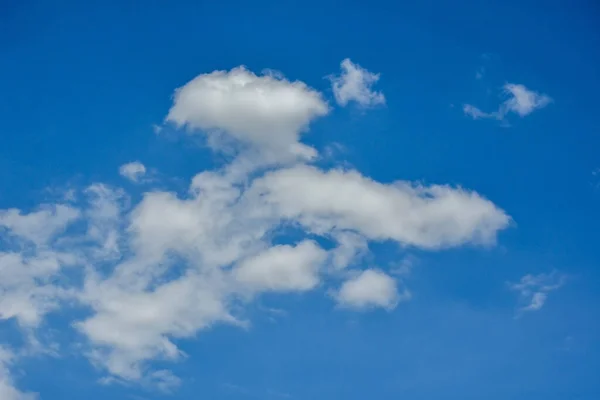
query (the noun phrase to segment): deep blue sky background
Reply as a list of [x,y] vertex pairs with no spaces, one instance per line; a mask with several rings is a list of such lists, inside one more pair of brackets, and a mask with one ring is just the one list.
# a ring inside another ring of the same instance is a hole
[[[600,399],[600,251],[600,175],[592,175],[600,166],[600,5],[593,1],[347,1],[267,1],[245,2],[171,1],[66,1],[0,0],[0,206],[29,209],[48,198],[48,189],[101,181],[122,185],[117,166],[136,159],[185,184],[198,171],[216,165],[209,151],[176,134],[155,136],[151,125],[161,123],[170,106],[172,91],[200,73],[243,65],[256,72],[271,67],[331,95],[326,75],[336,72],[346,56],[382,76],[378,88],[386,94],[387,107],[364,113],[352,109],[338,110],[315,125],[305,140],[319,148],[336,141],[347,147],[342,157],[366,175],[385,182],[402,179],[463,185],[488,197],[515,219],[514,227],[500,234],[497,248],[455,250],[424,254],[410,251],[418,260],[413,275],[407,282],[416,297],[390,313],[382,311],[362,315],[331,310],[330,301],[320,294],[261,299],[262,306],[288,310],[272,322],[258,304],[253,327],[248,331],[221,326],[181,345],[191,357],[172,367],[185,381],[172,399],[237,399],[252,398],[333,399]],[[96,371],[76,351],[61,358],[34,358],[21,364],[20,388],[42,392],[42,399],[111,399],[154,398],[153,394],[134,388],[98,385]],[[513,117],[510,127],[464,117],[462,103],[478,104],[484,110],[497,106],[499,88],[506,82],[520,83],[551,96],[555,103],[523,119]],[[555,269],[569,275],[568,284],[551,294],[543,310],[515,319],[516,294],[507,290],[506,282]],[[10,325],[0,325],[0,337],[10,336]]]

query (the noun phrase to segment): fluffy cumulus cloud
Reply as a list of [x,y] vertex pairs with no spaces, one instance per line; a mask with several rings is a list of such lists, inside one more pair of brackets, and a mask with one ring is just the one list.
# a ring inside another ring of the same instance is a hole
[[341,62],[341,74],[332,76],[330,78],[332,85],[332,89],[337,103],[342,106],[346,106],[350,102],[355,102],[362,107],[370,107],[385,104],[385,97],[382,92],[372,90],[372,87],[380,78],[379,74],[373,73],[352,62],[348,57]]
[[[0,232],[3,245],[0,254],[0,321],[14,319],[31,338],[47,314],[78,306],[83,311],[63,329],[74,329],[89,360],[108,375],[104,381],[136,382],[170,390],[180,382],[169,370],[151,368],[154,360],[174,361],[184,356],[177,342],[219,324],[248,325],[244,306],[266,292],[295,293],[317,290],[331,293],[340,307],[362,310],[379,307],[389,310],[410,297],[388,273],[374,267],[365,270],[363,263],[371,242],[395,242],[398,246],[434,250],[465,245],[493,245],[499,232],[508,226],[511,218],[491,201],[471,190],[445,185],[422,185],[404,181],[381,183],[354,170],[319,168],[307,157],[317,151],[301,143],[301,135],[315,118],[325,115],[329,109],[322,95],[301,81],[290,82],[276,73],[257,75],[240,66],[229,71],[217,71],[196,77],[176,91],[167,121],[228,140],[235,151],[231,161],[212,170],[198,171],[184,195],[153,188],[134,205],[125,191],[99,182],[80,190],[77,203],[44,205],[32,211],[13,209],[0,211]],[[364,105],[384,101],[382,95],[363,90],[377,79],[348,60],[341,63],[345,71],[337,82],[344,101],[354,100]],[[7,361],[0,364],[0,392],[2,399],[25,399],[11,384]],[[125,164],[120,173],[138,181],[144,166]],[[285,235],[291,227],[297,234]]]
[[547,95],[529,89],[521,84],[516,84],[508,83],[503,86],[503,94],[506,99],[502,102],[497,110],[490,112],[485,112],[470,104],[465,104],[462,109],[466,115],[474,119],[480,119],[489,118],[499,120],[504,120],[509,113],[513,113],[523,117],[527,116],[536,110],[542,109],[551,103],[552,99]]
[[274,246],[255,256],[245,260],[235,269],[234,274],[237,281],[244,285],[255,290],[290,291],[303,291],[313,289],[319,282],[319,268],[326,259],[326,252],[312,241],[304,241],[295,246],[283,245]]
[[392,309],[402,300],[408,300],[410,296],[409,292],[399,293],[396,282],[392,277],[381,271],[371,269],[367,269],[344,282],[339,290],[334,296],[340,306],[342,307],[362,310],[375,307],[381,307],[387,309]]
[[313,233],[326,234],[335,231],[357,231],[370,240],[394,240],[402,244],[432,249],[454,246],[469,243],[486,244],[494,242],[498,231],[507,227],[511,219],[490,201],[471,191],[439,185],[423,186],[401,181],[385,184],[377,182],[362,175],[356,171],[333,170],[325,171],[313,166],[298,165],[268,173],[255,181],[249,193],[258,196],[278,215],[297,222]]
[[210,141],[218,146],[229,143],[227,138],[278,155],[297,152],[299,136],[314,119],[326,115],[329,111],[329,107],[319,92],[299,81],[290,82],[278,74],[268,72],[263,75],[257,75],[242,66],[228,71],[217,71],[200,75],[176,90],[173,105],[165,119],[179,126],[187,126],[192,132],[198,130],[210,136]]
[[143,178],[146,173],[146,167],[141,162],[137,161],[133,161],[122,165],[119,169],[120,175],[134,182],[139,182]]
[[566,276],[561,274],[557,271],[550,272],[552,273],[535,275],[528,274],[522,277],[519,282],[509,284],[510,289],[517,292],[519,295],[521,305],[519,309],[520,312],[528,312],[540,310],[544,305],[548,297],[549,293],[558,289],[563,286],[566,280]]

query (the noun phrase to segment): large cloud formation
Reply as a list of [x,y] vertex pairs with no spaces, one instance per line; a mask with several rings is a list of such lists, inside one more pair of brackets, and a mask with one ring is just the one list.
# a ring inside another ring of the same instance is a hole
[[[46,205],[29,212],[13,209],[0,212],[0,227],[5,245],[0,253],[0,319],[16,319],[23,330],[31,334],[49,312],[58,312],[66,305],[80,307],[86,315],[70,323],[87,347],[86,355],[114,380],[154,384],[168,391],[180,381],[167,370],[152,370],[152,360],[175,360],[184,355],[177,345],[178,339],[194,337],[198,332],[218,324],[247,325],[243,306],[265,292],[302,292],[316,289],[334,294],[330,297],[346,309],[364,310],[379,307],[390,310],[410,295],[398,290],[398,279],[380,269],[364,268],[359,261],[371,241],[394,241],[400,246],[434,250],[464,245],[494,245],[498,232],[508,226],[511,218],[501,209],[474,191],[443,185],[426,186],[403,181],[382,184],[352,169],[323,169],[312,163],[318,151],[300,143],[300,137],[312,121],[327,114],[329,109],[321,93],[301,82],[291,82],[275,74],[257,75],[242,67],[200,75],[177,90],[166,120],[207,135],[224,135],[238,153],[231,163],[198,173],[191,181],[187,195],[157,190],[148,191],[139,203],[131,205],[129,197],[123,190],[98,183],[82,191],[83,200],[72,204]],[[4,366],[0,362],[0,389],[17,396]],[[295,241],[283,233],[286,227],[294,227],[304,236]]]

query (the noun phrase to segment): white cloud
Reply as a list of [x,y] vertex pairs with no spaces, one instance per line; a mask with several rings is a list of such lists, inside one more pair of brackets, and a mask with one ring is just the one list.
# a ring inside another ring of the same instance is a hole
[[313,289],[320,282],[319,269],[327,257],[327,253],[312,241],[304,241],[295,246],[281,245],[272,247],[263,252],[242,261],[233,272],[237,281],[253,289],[276,291],[303,291]]
[[549,96],[527,89],[524,85],[518,84],[506,84],[504,87],[504,92],[508,95],[508,99],[503,103],[504,113],[511,112],[517,113],[521,117],[528,115],[534,111],[545,107],[553,101]]
[[43,316],[50,311],[56,309],[59,305],[60,300],[69,296],[69,290],[53,284],[53,279],[57,277],[63,267],[75,265],[76,259],[72,255],[59,253],[51,251],[41,251],[28,255],[17,252],[0,252],[0,320],[16,318],[20,325],[24,327],[34,327],[39,325]]
[[0,346],[0,399],[5,400],[36,400],[38,396],[32,393],[25,393],[18,390],[14,385],[13,379],[10,373],[9,368],[10,364],[12,364],[14,356],[10,351]]
[[164,393],[171,393],[177,388],[181,385],[181,379],[168,370],[158,370],[150,373],[148,380],[150,386],[155,387],[160,391]]
[[522,277],[519,282],[509,284],[510,289],[519,293],[520,301],[523,305],[519,308],[519,312],[538,311],[543,307],[548,297],[549,293],[562,287],[566,281],[566,276],[558,273],[556,270],[548,274],[533,275],[529,274]]
[[[95,309],[95,315],[77,325],[95,347],[94,359],[115,375],[125,379],[142,379],[143,362],[156,358],[175,359],[181,355],[171,338],[188,337],[219,322],[239,324],[241,320],[230,313],[230,302],[242,295],[271,291],[304,291],[318,286],[327,270],[320,267],[327,260],[334,269],[344,268],[368,249],[365,241],[391,239],[406,244],[427,248],[449,247],[471,242],[492,243],[497,231],[507,226],[509,218],[490,202],[471,192],[444,187],[419,188],[403,183],[384,185],[365,178],[356,172],[322,171],[316,168],[301,165],[269,172],[245,184],[246,189],[239,185],[237,168],[199,174],[191,181],[190,198],[182,199],[171,193],[151,191],[132,211],[128,229],[132,256],[116,266],[113,274],[105,279],[90,275],[82,301]],[[287,221],[301,224],[309,232],[330,237],[338,244],[327,254],[312,241],[303,241],[295,246],[286,245],[272,246],[269,234]],[[177,268],[179,276],[171,278],[173,268]]]
[[301,165],[272,172],[254,182],[251,193],[268,203],[278,215],[298,222],[313,233],[322,234],[339,230],[354,230],[372,240],[394,240],[402,244],[432,249],[456,246],[468,243],[485,244],[494,243],[498,231],[507,227],[511,219],[502,210],[476,193],[447,186],[435,185],[426,187],[400,181],[392,184],[383,184],[372,180],[355,171],[330,170],[324,171],[305,165]]
[[141,289],[127,280],[119,277],[119,271],[116,276],[105,281],[88,281],[85,294],[84,301],[90,304],[96,312],[92,317],[76,324],[77,328],[89,338],[94,347],[91,355],[94,361],[107,368],[110,373],[122,379],[131,380],[144,379],[142,362],[152,359],[174,360],[183,355],[170,338],[184,338],[193,336],[198,330],[209,327],[218,321],[234,323],[235,319],[229,315],[224,297],[226,293],[218,279],[195,272],[189,272],[180,277],[164,283],[157,283],[155,289],[146,287]]
[[4,210],[0,210],[0,227],[4,227],[9,231],[11,235],[30,241],[37,245],[44,245],[56,235],[62,231],[80,216],[78,211],[67,205],[44,205],[38,211],[27,214],[23,214],[20,210],[14,209]]
[[391,274],[397,276],[407,276],[411,274],[414,267],[418,264],[418,260],[415,256],[407,255],[403,259],[396,263],[392,264],[390,271]]
[[362,235],[347,231],[343,231],[341,232],[335,232],[333,236],[338,245],[336,248],[331,251],[332,260],[331,261],[334,268],[338,269],[342,269],[355,262],[360,261],[361,257],[368,251],[368,243],[366,238]]
[[330,110],[319,92],[299,81],[291,82],[276,74],[256,75],[242,66],[228,71],[217,71],[207,74],[201,74],[175,91],[174,103],[167,116],[166,120],[181,126],[202,130],[206,133],[222,132],[229,138],[271,152],[288,154],[290,149],[298,145],[299,136],[314,119],[326,115]]
[[379,74],[372,73],[347,58],[342,61],[340,66],[342,71],[340,75],[330,77],[332,84],[333,93],[338,104],[345,107],[349,102],[354,101],[359,105],[363,107],[370,107],[385,104],[385,97],[382,92],[373,91],[371,88],[380,78]]
[[489,118],[496,118],[496,114],[486,113],[482,111],[478,108],[474,106],[469,104],[465,104],[463,107],[463,112],[474,119]]
[[133,182],[139,182],[146,173],[146,167],[141,162],[137,161],[133,161],[122,165],[119,169],[120,175],[128,179]]
[[394,309],[400,300],[408,300],[411,295],[407,292],[399,294],[396,281],[391,277],[383,272],[377,270],[369,269],[364,271],[352,278],[344,282],[339,290],[334,296],[340,306],[345,308],[349,308],[362,310],[375,307],[379,307],[387,309]]
[[16,209],[0,211],[0,226],[6,229],[0,237],[7,246],[0,254],[0,320],[15,318],[22,327],[32,328],[38,325],[45,314],[58,307],[61,299],[68,297],[69,290],[52,283],[64,267],[72,267],[77,263],[77,256],[52,248],[54,239],[81,216],[80,210],[64,205],[45,205],[39,210],[28,214]]
[[[16,209],[0,211],[0,222],[5,246],[0,254],[0,319],[15,318],[24,329],[32,330],[42,322],[45,314],[59,310],[65,304],[84,307],[90,314],[70,324],[85,337],[89,360],[109,374],[107,382],[114,380],[153,384],[166,390],[180,381],[168,371],[152,371],[152,360],[175,361],[184,355],[177,345],[179,339],[190,338],[217,324],[245,325],[244,306],[265,291],[296,292],[314,289],[348,274],[358,274],[342,284],[335,297],[342,306],[359,309],[375,307],[392,308],[398,301],[409,298],[408,292],[399,293],[395,280],[379,270],[348,271],[351,266],[359,270],[361,258],[369,253],[369,241],[393,240],[400,245],[432,250],[469,244],[493,244],[499,231],[509,226],[510,217],[501,209],[475,192],[443,185],[422,186],[407,182],[379,183],[355,171],[323,170],[302,163],[314,157],[317,151],[299,142],[301,133],[316,118],[329,112],[320,94],[301,82],[291,82],[270,71],[260,77],[242,68],[200,75],[177,91],[167,120],[214,135],[214,131],[249,147],[221,169],[200,172],[192,180],[187,194],[150,190],[132,208],[124,191],[97,183],[82,191],[76,206],[50,205],[28,214]],[[294,245],[279,245],[279,233],[291,227],[299,232]],[[70,280],[69,268],[74,268],[78,279]],[[331,243],[328,251],[316,243]],[[370,102],[383,101],[369,93]]]
[[95,362],[104,367],[113,375],[121,379],[138,381],[147,379],[144,365],[148,360],[157,359],[175,360],[182,355],[172,339],[194,336],[199,330],[206,329],[216,323],[241,324],[230,312],[229,305],[238,290],[246,290],[248,285],[241,287],[233,278],[229,266],[266,248],[268,243],[261,240],[269,226],[248,216],[248,212],[239,201],[239,191],[232,176],[216,172],[203,172],[193,179],[190,198],[182,199],[171,193],[161,192],[148,193],[130,215],[128,228],[130,256],[115,266],[113,274],[105,278],[93,273],[88,276],[81,300],[95,311],[93,316],[77,324],[78,329],[88,337],[93,347],[91,356]]
[[472,105],[466,103],[463,107],[463,112],[467,115],[474,119],[480,119],[487,118],[500,120],[504,120],[508,113],[513,113],[517,114],[521,117],[525,117],[534,111],[545,107],[553,101],[549,96],[527,89],[524,85],[507,83],[503,87],[503,94],[508,98],[499,106],[498,110],[491,112],[484,112]]
[[103,184],[93,184],[85,190],[88,202],[88,206],[84,212],[87,223],[87,239],[99,245],[91,249],[95,259],[107,259],[120,257],[119,240],[121,240],[121,233],[123,226],[122,215],[127,206],[128,198],[124,192],[119,189],[115,189]]

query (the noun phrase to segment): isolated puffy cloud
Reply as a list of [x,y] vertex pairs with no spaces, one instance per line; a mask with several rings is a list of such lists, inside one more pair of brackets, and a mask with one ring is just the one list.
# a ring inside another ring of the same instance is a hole
[[410,294],[406,292],[399,294],[396,281],[390,276],[381,271],[372,269],[367,269],[343,283],[341,287],[334,296],[340,307],[362,310],[375,307],[379,307],[389,309],[394,309],[400,300],[406,300],[410,298]]
[[380,78],[379,74],[372,73],[347,58],[341,62],[340,66],[342,71],[340,75],[332,76],[330,78],[334,95],[337,103],[342,106],[346,106],[350,102],[355,101],[359,106],[366,107],[370,107],[385,104],[385,97],[382,92],[373,91],[371,88]]
[[122,165],[119,169],[120,175],[128,179],[133,182],[139,182],[146,173],[146,167],[141,162],[137,161],[133,161]]
[[330,109],[319,92],[299,81],[291,82],[276,74],[270,73],[259,76],[241,66],[228,71],[217,71],[200,75],[176,90],[173,105],[165,120],[193,129],[200,129],[209,134],[214,131],[224,133],[230,138],[261,149],[282,153],[286,153],[297,144],[300,135],[315,118],[326,115]]
[[513,112],[522,117],[528,115],[534,111],[545,107],[553,101],[549,96],[527,89],[524,85],[518,84],[506,84],[504,87],[504,91],[509,97],[503,104],[505,111],[503,112]]
[[518,292],[522,306],[519,309],[520,312],[538,311],[543,307],[548,297],[549,293],[558,289],[563,286],[566,281],[567,277],[555,270],[550,273],[543,273],[536,275],[527,274],[521,278],[519,282],[509,284],[509,288],[514,291]]
[[487,244],[494,242],[498,231],[508,227],[510,218],[490,201],[473,192],[442,185],[422,186],[400,181],[392,184],[383,184],[372,180],[355,171],[332,170],[324,171],[312,166],[300,165],[267,173],[263,178],[256,180],[250,193],[268,203],[278,215],[298,222],[313,233],[322,234],[337,230],[353,230],[373,240],[394,240],[402,244],[432,249],[456,246],[468,243]]
[[508,83],[503,86],[503,94],[508,98],[499,106],[498,110],[491,112],[485,112],[472,105],[466,103],[463,107],[463,112],[467,115],[474,119],[479,119],[488,118],[502,120],[510,113],[518,114],[521,118],[530,114],[534,111],[545,107],[553,101],[549,96],[529,89],[521,84],[516,84]]

